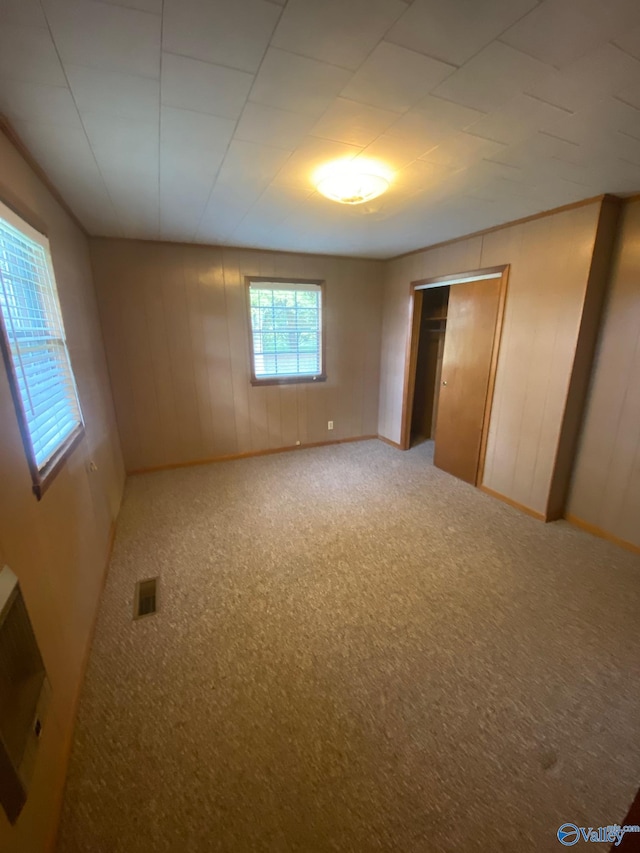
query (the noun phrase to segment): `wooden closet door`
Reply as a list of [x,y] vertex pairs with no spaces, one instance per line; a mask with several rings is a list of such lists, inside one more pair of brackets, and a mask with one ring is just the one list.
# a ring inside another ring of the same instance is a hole
[[435,438],[434,465],[471,484],[476,485],[495,334],[499,308],[501,279],[477,280],[451,286],[449,299]]

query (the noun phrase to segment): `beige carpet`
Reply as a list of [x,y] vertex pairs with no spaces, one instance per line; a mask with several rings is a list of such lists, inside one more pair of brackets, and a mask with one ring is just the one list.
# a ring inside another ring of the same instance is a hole
[[[129,480],[79,715],[59,841],[58,853],[199,853],[234,851],[385,851],[449,853],[562,850],[555,833],[564,821],[592,827],[621,822],[640,782],[640,558],[563,523],[543,525],[432,467],[430,443],[403,454],[377,440],[134,477]],[[145,620],[131,621],[135,580],[160,575],[160,613]]]

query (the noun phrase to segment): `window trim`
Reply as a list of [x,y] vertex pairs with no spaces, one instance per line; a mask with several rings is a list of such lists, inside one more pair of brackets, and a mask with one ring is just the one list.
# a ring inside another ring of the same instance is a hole
[[[255,386],[281,385],[325,382],[327,380],[326,369],[326,289],[324,280],[295,277],[255,276],[245,276],[245,291],[246,313],[249,329],[249,343],[250,385]],[[251,315],[250,290],[252,283],[265,283],[293,285],[297,284],[308,285],[315,285],[320,288],[321,302],[321,316],[320,347],[322,372],[316,375],[297,375],[277,377],[256,377],[253,340],[253,328]]]
[[[40,470],[37,466],[26,416],[20,392],[4,318],[0,311],[0,346],[23,445],[32,481],[32,491],[39,502],[63,466],[85,435],[84,421],[80,410],[81,421]],[[29,222],[23,213],[17,211],[0,198],[0,204],[19,222],[10,222],[29,238],[43,245],[51,278],[57,293],[57,286],[48,236]],[[73,378],[75,384],[75,372],[70,362]]]

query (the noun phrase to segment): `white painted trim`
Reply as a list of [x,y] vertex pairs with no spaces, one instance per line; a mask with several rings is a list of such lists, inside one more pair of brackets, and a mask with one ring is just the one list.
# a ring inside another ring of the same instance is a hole
[[431,289],[437,287],[446,286],[464,283],[472,281],[476,281],[492,279],[497,279],[502,277],[502,272],[496,272],[498,273],[493,273],[478,275],[470,275],[444,281],[420,285],[415,286],[415,290],[422,290]]

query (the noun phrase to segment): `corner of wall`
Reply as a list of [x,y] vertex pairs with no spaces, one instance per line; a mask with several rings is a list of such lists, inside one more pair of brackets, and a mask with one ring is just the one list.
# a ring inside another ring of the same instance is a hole
[[622,202],[618,197],[605,196],[601,203],[590,268],[586,288],[572,370],[564,411],[545,516],[550,522],[564,516],[589,386],[591,381],[595,350],[600,329],[605,298],[610,279],[612,260],[619,233],[619,225]]

